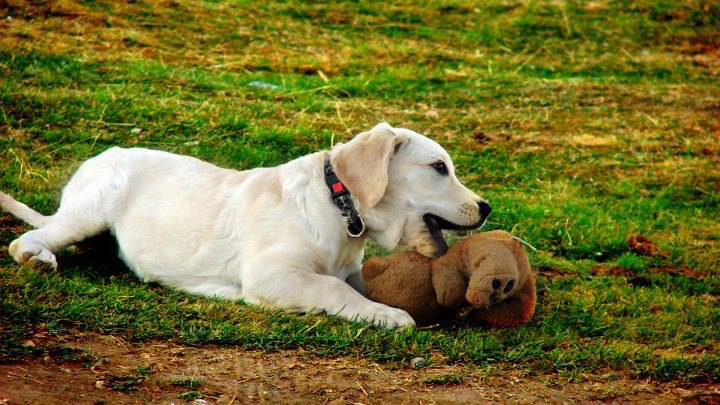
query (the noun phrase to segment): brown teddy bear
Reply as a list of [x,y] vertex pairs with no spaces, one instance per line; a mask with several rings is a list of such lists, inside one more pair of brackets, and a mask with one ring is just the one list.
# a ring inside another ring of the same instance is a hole
[[471,321],[498,327],[513,327],[527,322],[533,314],[536,301],[535,277],[530,267],[527,255],[521,243],[508,232],[497,230],[474,235],[459,241],[443,256],[431,259],[414,252],[405,252],[386,257],[373,257],[365,263],[362,270],[366,285],[366,295],[372,300],[406,310],[421,326],[454,315],[462,309],[469,306],[473,307],[469,315]]

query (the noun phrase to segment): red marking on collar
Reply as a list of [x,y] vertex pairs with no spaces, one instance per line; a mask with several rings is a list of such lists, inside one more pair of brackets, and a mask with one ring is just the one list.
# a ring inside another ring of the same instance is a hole
[[342,192],[344,189],[344,185],[340,182],[338,182],[331,185],[333,193],[335,193]]

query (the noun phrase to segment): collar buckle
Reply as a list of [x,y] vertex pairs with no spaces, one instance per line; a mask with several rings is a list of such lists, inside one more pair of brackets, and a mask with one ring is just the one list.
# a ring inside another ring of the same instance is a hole
[[331,199],[340,210],[343,217],[346,223],[346,231],[348,235],[353,238],[358,238],[362,236],[366,229],[365,223],[362,218],[356,210],[349,191],[335,174],[331,164],[329,154],[325,156],[324,167],[325,180],[330,192]]

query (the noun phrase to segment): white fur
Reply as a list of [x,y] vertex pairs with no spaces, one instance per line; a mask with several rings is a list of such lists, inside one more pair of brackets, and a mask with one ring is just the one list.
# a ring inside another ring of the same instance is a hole
[[[123,260],[144,281],[154,281],[195,294],[219,297],[293,311],[324,312],[350,319],[364,320],[389,327],[414,325],[412,318],[404,311],[368,300],[362,294],[361,262],[366,238],[353,239],[346,235],[345,224],[338,209],[331,201],[323,175],[323,160],[327,152],[334,156],[340,148],[358,146],[354,139],[348,143],[337,145],[332,151],[314,153],[273,168],[259,168],[241,172],[217,167],[194,158],[153,150],[112,148],[84,162],[64,189],[59,210],[47,218],[0,192],[0,206],[38,228],[24,234],[10,245],[10,252],[17,262],[56,267],[54,251],[108,229],[116,236]],[[478,222],[477,196],[461,184],[454,175],[450,158],[438,144],[412,131],[381,124],[369,131],[375,135],[381,130],[393,137],[395,146],[388,168],[388,182],[382,199],[373,207],[358,207],[368,227],[367,235],[390,250],[400,243],[416,247],[428,243],[428,233],[420,218],[428,211],[464,226]],[[451,171],[450,176],[439,176],[427,165],[439,159],[445,161]]]

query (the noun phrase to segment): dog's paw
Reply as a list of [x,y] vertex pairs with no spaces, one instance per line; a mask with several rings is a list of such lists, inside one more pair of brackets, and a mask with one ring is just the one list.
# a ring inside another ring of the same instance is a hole
[[55,270],[57,269],[57,263],[55,255],[47,249],[39,245],[33,244],[29,244],[19,239],[17,239],[10,244],[9,249],[9,253],[17,263],[28,265],[33,268],[44,271]]
[[50,271],[57,270],[57,261],[55,256],[51,252],[47,250],[42,250],[39,254],[32,256],[27,260],[27,264],[33,268],[37,270],[44,271]]
[[391,329],[409,327],[415,327],[415,320],[405,311],[401,309],[395,308],[382,304],[375,304],[370,310],[366,317],[366,320],[371,322],[377,326]]

